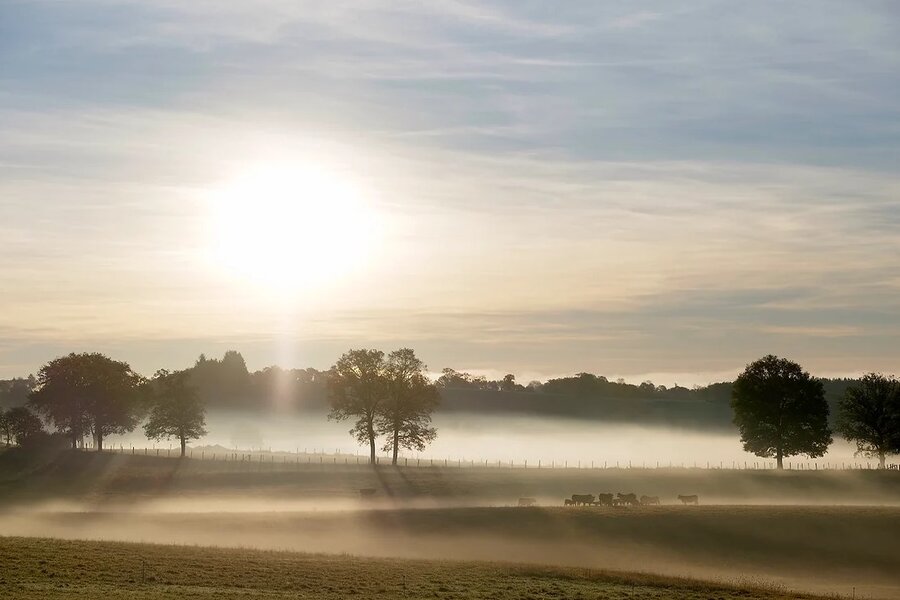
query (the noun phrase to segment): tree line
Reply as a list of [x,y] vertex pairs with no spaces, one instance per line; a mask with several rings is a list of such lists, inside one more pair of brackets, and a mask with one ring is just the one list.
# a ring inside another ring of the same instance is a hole
[[[520,384],[513,373],[496,380],[445,367],[434,382],[441,395],[442,411],[490,410],[496,412],[531,412],[574,417],[603,417],[614,404],[618,410],[630,406],[637,408],[649,403],[686,408],[682,424],[728,426],[730,420],[728,408],[732,393],[732,381],[692,387],[655,385],[651,380],[636,384],[585,372],[569,376]],[[328,383],[329,371],[310,368],[285,369],[274,365],[251,373],[239,351],[229,350],[220,359],[201,355],[192,366],[182,369],[206,406],[246,410],[289,409],[310,412],[327,411],[330,407]],[[0,381],[0,408],[24,405],[37,380],[32,376]],[[848,387],[859,382],[851,379],[821,379],[833,413],[837,415],[837,403]],[[623,416],[638,422],[647,416],[638,409]]]
[[128,364],[97,353],[71,354],[53,360],[42,366],[27,397],[26,405],[0,411],[0,428],[7,445],[13,442],[25,446],[46,441],[45,423],[55,430],[55,436],[64,438],[73,450],[83,446],[85,438],[91,438],[97,450],[102,451],[105,439],[110,435],[132,432],[142,420],[145,434],[151,439],[178,439],[184,456],[187,442],[205,435],[205,411],[194,388],[190,386],[184,373],[172,373],[162,370],[147,379],[134,372]]
[[[349,432],[360,445],[367,445],[373,463],[379,443],[395,465],[401,449],[422,451],[437,435],[431,416],[440,401],[441,391],[466,386],[488,391],[533,392],[576,388],[579,398],[611,385],[623,386],[589,373],[521,386],[511,374],[496,382],[446,368],[434,382],[428,379],[426,365],[407,347],[388,353],[373,349],[349,350],[328,371],[267,369],[249,376],[241,354],[229,351],[221,361],[201,356],[193,368],[175,372],[160,371],[146,380],[124,363],[96,353],[70,354],[45,364],[34,378],[16,380],[7,387],[25,398],[25,405],[0,411],[0,441],[25,445],[45,436],[44,422],[66,439],[72,448],[82,447],[84,438],[91,438],[100,451],[107,436],[133,431],[142,420],[144,433],[151,439],[177,439],[184,455],[187,443],[205,435],[205,399],[198,384],[233,392],[249,381],[274,386],[287,372],[294,381],[324,390],[330,410],[328,419],[353,422]],[[717,394],[728,385],[733,418],[745,450],[763,458],[775,458],[780,469],[784,458],[800,454],[814,458],[825,454],[836,432],[857,445],[857,452],[878,458],[882,468],[888,455],[900,453],[900,384],[895,377],[872,373],[844,385],[833,427],[825,387],[837,381],[814,378],[793,361],[769,355],[749,364],[733,384],[713,384]]]
[[[152,378],[146,379],[134,372],[128,364],[97,353],[72,354],[53,360],[41,367],[28,391],[25,405],[0,411],[0,437],[7,446],[35,444],[46,439],[45,423],[55,430],[56,436],[65,438],[72,449],[82,448],[86,438],[93,439],[95,449],[102,452],[105,439],[111,435],[132,432],[142,420],[144,434],[151,439],[176,439],[180,442],[181,456],[185,455],[187,443],[205,436],[205,404],[192,380],[192,371],[158,371]],[[422,450],[436,438],[436,429],[431,426],[431,415],[440,400],[437,388],[426,376],[427,367],[410,348],[401,348],[386,355],[380,350],[350,350],[342,356],[326,374],[331,411],[328,418],[339,421],[354,421],[350,432],[359,443],[369,445],[371,462],[375,462],[377,440],[383,440],[382,450],[392,453],[392,463],[396,465],[400,449]],[[237,352],[225,355],[226,372],[239,373],[246,368]],[[205,374],[210,365],[222,364],[200,357],[200,374]],[[225,378],[224,385],[234,384],[236,380]]]

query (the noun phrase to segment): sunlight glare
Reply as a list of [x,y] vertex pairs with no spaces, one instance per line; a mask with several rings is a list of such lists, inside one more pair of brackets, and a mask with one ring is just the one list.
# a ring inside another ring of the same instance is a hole
[[280,293],[303,291],[338,280],[365,266],[373,251],[377,236],[377,217],[356,186],[323,169],[306,166],[265,165],[248,171],[223,187],[213,196],[213,245],[216,262],[230,274],[247,283],[266,287]]

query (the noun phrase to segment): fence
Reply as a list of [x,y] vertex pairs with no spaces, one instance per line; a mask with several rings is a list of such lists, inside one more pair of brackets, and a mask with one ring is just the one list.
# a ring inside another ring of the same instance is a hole
[[[502,461],[423,457],[398,457],[398,466],[413,468],[549,469],[592,470],[627,469],[631,470],[674,469],[755,471],[776,469],[776,461],[731,461],[705,462],[643,461],[639,463],[631,461]],[[285,467],[307,465],[368,465],[369,455],[301,451],[287,452],[251,450],[210,451],[203,449],[188,449],[185,457],[194,460],[239,463],[246,465],[281,465]],[[784,470],[800,471],[877,470],[877,463],[866,461],[803,461],[785,460]],[[166,458],[180,458],[180,450],[176,448],[129,448],[121,446],[108,450],[115,453]],[[383,465],[392,464],[389,456],[376,456],[376,464]],[[900,472],[900,464],[888,464],[885,469]]]

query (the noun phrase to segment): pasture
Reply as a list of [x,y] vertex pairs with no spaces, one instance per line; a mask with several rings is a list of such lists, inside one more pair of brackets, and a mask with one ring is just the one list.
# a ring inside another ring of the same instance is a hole
[[[428,559],[435,568],[456,569],[449,561],[504,561],[560,573],[582,573],[586,569],[696,578],[722,585],[753,583],[812,593],[878,598],[900,598],[900,560],[895,547],[900,535],[900,478],[896,472],[809,472],[582,469],[551,470],[358,467],[354,465],[249,465],[118,455],[67,452],[42,459],[0,453],[0,536],[189,545],[352,555],[384,559],[372,562],[353,558],[358,567],[385,569],[390,559]],[[659,496],[661,506],[562,506],[566,496],[606,492]],[[685,589],[681,596],[648,589],[641,597],[726,597]],[[185,548],[211,561],[253,555]],[[622,597],[575,588],[566,588],[561,597]],[[699,494],[700,506],[685,506],[676,499],[681,494]],[[523,587],[503,597],[542,596]],[[519,498],[534,498],[539,506],[517,508]],[[248,597],[271,593],[260,589],[240,592]],[[481,565],[486,577],[501,566]],[[85,545],[96,553],[113,546]],[[159,590],[134,590],[151,598]],[[375,490],[374,496],[360,496],[361,489]],[[290,560],[309,561],[313,558],[291,555]],[[410,597],[435,596],[418,590]],[[462,579],[447,590],[466,587]],[[336,586],[335,598],[347,591]]]
[[317,598],[321,599],[366,598],[433,598],[462,600],[470,598],[562,598],[571,599],[696,600],[714,598],[721,600],[783,600],[803,597],[785,591],[741,585],[724,585],[690,580],[579,569],[493,563],[438,561],[409,561],[208,548],[0,537],[0,587],[4,597],[25,600],[82,598],[133,599],[150,600],[162,598]]
[[746,470],[586,468],[555,469],[422,467],[405,469],[383,466],[376,469],[354,464],[206,461],[111,453],[67,452],[43,456],[0,451],[0,502],[25,502],[58,497],[109,501],[207,495],[211,500],[228,495],[261,496],[274,503],[312,501],[337,505],[358,498],[360,488],[377,489],[376,502],[417,502],[424,504],[478,506],[515,504],[519,497],[535,497],[540,505],[562,505],[563,499],[574,494],[629,493],[659,497],[662,504],[676,503],[678,495],[699,495],[703,504],[819,504],[900,505],[900,472],[858,471],[798,471]]

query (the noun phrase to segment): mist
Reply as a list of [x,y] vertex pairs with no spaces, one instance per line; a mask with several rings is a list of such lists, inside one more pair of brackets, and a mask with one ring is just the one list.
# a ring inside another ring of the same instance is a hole
[[[540,416],[506,415],[479,415],[468,413],[437,413],[433,419],[439,435],[425,452],[401,454],[410,459],[495,463],[548,467],[667,467],[754,468],[771,467],[775,462],[743,451],[737,431],[701,430],[668,426],[602,422]],[[324,413],[262,413],[220,410],[210,410],[207,417],[208,435],[193,445],[200,447],[218,446],[237,450],[318,454],[365,455],[365,448],[357,445],[348,433],[349,425],[328,420]],[[855,447],[837,436],[824,458],[812,459],[801,456],[786,460],[793,467],[813,468],[858,466],[864,468],[876,466],[875,460],[855,455]],[[125,436],[109,436],[110,447],[175,448],[173,444],[149,442],[137,431]]]

